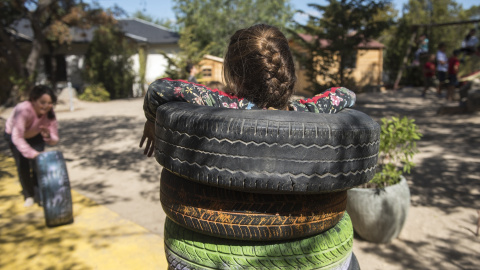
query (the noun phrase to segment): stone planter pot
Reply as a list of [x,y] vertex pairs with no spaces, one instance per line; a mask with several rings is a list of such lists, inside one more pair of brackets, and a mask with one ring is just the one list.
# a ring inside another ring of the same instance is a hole
[[368,241],[378,243],[387,243],[398,236],[406,220],[410,204],[410,191],[406,179],[401,175],[401,180],[398,184],[381,189],[355,188],[348,190],[347,203],[347,211],[351,218],[355,232],[362,238]]

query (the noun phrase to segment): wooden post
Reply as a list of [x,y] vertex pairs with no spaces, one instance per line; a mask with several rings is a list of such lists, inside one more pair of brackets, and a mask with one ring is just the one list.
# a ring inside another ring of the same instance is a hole
[[406,65],[412,46],[412,45],[415,40],[417,32],[417,29],[415,29],[414,32],[413,32],[408,45],[407,51],[403,59],[402,64],[396,78],[393,88],[395,90],[397,90],[399,83]]

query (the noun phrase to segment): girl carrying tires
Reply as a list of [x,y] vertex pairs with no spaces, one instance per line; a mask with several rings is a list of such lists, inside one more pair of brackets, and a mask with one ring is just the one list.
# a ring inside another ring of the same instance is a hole
[[258,24],[245,29],[238,30],[230,39],[224,62],[224,76],[228,93],[214,89],[210,89],[202,85],[166,78],[155,81],[148,88],[143,107],[147,120],[144,127],[144,133],[140,142],[141,148],[146,139],[145,155],[151,156],[154,150],[155,132],[155,116],[158,106],[171,101],[181,101],[208,106],[241,109],[268,109],[298,111],[321,113],[335,113],[346,107],[351,107],[355,102],[355,93],[343,87],[334,87],[310,99],[290,101],[296,80],[293,58],[286,38],[280,30],[272,25]]
[[54,145],[58,143],[58,126],[53,107],[57,99],[52,89],[44,85],[36,85],[29,94],[29,100],[17,104],[9,118],[7,119],[4,136],[8,143],[14,157],[25,201],[24,206],[27,207],[34,205],[35,189],[37,185],[36,173],[33,169],[33,160],[45,149],[45,144]]

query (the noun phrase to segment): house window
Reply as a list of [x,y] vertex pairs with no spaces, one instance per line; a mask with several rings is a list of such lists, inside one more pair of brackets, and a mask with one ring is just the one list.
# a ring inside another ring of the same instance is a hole
[[344,64],[345,64],[344,68],[347,69],[355,69],[356,67],[357,55],[356,51],[353,52],[345,56],[345,59]]
[[55,80],[58,81],[67,81],[67,72],[66,67],[67,67],[65,59],[65,55],[56,55],[51,58],[51,55],[45,55],[44,58],[46,76],[51,82],[53,78],[53,75],[55,75]]
[[211,77],[212,75],[212,71],[211,67],[205,67],[202,69],[202,73],[203,77]]

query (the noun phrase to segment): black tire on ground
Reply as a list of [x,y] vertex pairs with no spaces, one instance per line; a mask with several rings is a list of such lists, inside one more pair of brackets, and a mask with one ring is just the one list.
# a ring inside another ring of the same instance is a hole
[[44,212],[47,227],[58,226],[73,223],[73,215],[71,191],[67,168],[61,151],[51,151],[41,153],[37,156],[36,161],[37,176],[40,190],[40,195]]
[[336,225],[343,216],[346,208],[347,191],[321,194],[268,194],[250,193],[210,186],[191,181],[176,175],[164,169],[161,176],[160,195],[162,206],[167,216],[177,223],[185,227],[198,232],[218,237],[233,239],[257,241],[285,240],[309,236],[320,233]]
[[166,254],[170,269],[279,269],[283,270],[292,269],[335,269],[348,259],[352,251],[353,235],[353,228],[349,217],[347,213],[335,227],[320,234],[298,240],[258,242],[224,239],[201,234],[182,227],[167,218],[165,224],[164,236]]
[[322,193],[345,190],[369,181],[374,175],[377,162],[380,129],[379,125],[364,113],[347,108],[336,114],[323,114],[267,110],[239,110],[202,106],[181,102],[170,102],[159,107],[157,111],[156,130],[156,160],[165,168],[189,179],[210,185],[245,191],[264,193]]

